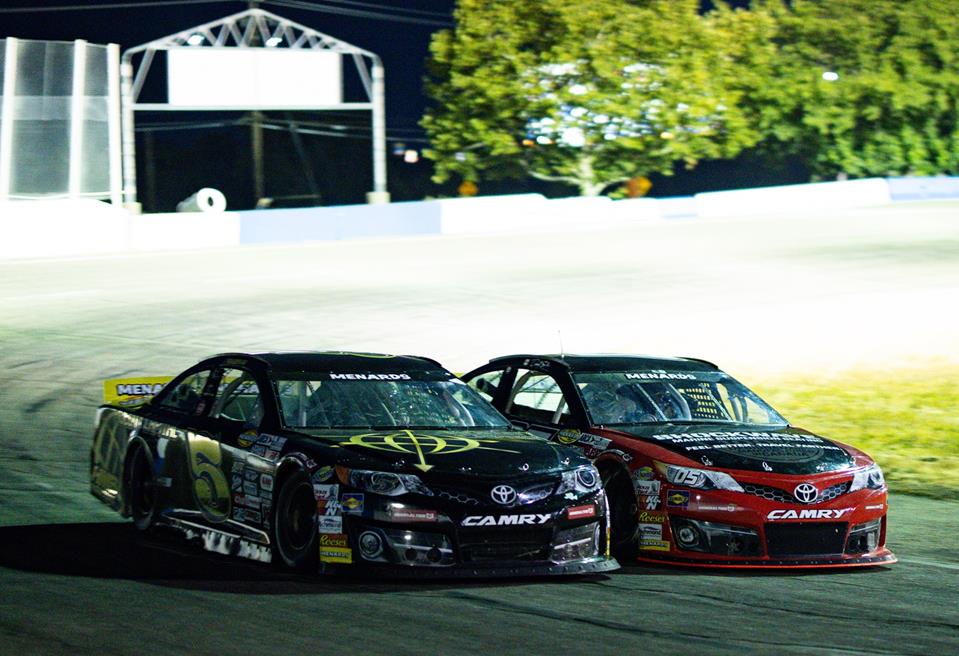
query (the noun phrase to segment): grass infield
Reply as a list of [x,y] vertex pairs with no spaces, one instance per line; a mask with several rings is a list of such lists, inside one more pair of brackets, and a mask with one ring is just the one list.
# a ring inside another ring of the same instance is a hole
[[934,363],[894,369],[846,371],[825,377],[782,380],[770,379],[752,387],[775,407],[793,424],[858,448],[872,456],[881,466],[891,491],[947,499],[959,499],[959,363]]

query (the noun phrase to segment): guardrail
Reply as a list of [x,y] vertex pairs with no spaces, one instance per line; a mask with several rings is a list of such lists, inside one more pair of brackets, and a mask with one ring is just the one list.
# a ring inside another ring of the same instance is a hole
[[959,199],[959,177],[881,178],[713,192],[675,198],[612,200],[606,197],[549,199],[537,194],[448,199],[373,205],[136,215],[99,201],[16,201],[0,203],[0,259],[230,247],[252,244],[269,244],[424,235],[454,235],[522,231],[590,229],[639,221],[686,219],[809,212],[881,205],[899,201]]

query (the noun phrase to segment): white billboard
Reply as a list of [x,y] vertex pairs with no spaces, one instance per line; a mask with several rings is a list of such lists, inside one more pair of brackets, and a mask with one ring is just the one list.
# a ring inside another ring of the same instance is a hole
[[168,75],[168,102],[171,107],[227,108],[232,107],[274,109],[311,107],[337,105],[342,102],[342,77],[341,56],[337,52],[281,48],[180,48],[167,51]]

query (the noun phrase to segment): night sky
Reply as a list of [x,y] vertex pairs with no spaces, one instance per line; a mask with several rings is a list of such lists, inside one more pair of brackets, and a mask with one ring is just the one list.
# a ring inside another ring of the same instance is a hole
[[[284,1],[259,3],[261,8],[381,55],[386,73],[387,136],[389,152],[402,146],[419,149],[427,145],[418,124],[426,103],[421,86],[431,33],[452,25],[453,0],[327,0],[323,2]],[[233,124],[244,116],[239,113],[137,113],[138,196],[146,211],[167,211],[202,186],[221,188],[234,210],[254,206],[249,129]],[[85,39],[94,44],[118,43],[122,50],[245,10],[249,2],[197,0],[184,5],[166,0],[0,0],[0,37],[47,40]],[[266,130],[266,195],[276,198],[273,205],[360,203],[372,185],[368,112],[270,114],[278,123],[289,117],[329,134],[331,125],[352,137],[339,137],[309,134],[302,137],[303,160],[287,130]],[[653,195],[671,195],[742,185],[737,176],[750,177],[755,169],[747,162],[736,165],[703,163],[695,175],[681,173],[673,178],[654,177]],[[392,154],[388,155],[389,188],[395,202],[456,193],[454,183],[439,186],[430,182],[431,168],[427,160],[411,164]],[[480,193],[540,192],[555,196],[575,194],[571,188],[529,181],[480,182]],[[801,171],[779,171],[771,183],[803,175]],[[317,201],[293,198],[318,192]],[[200,123],[208,127],[183,128]]]

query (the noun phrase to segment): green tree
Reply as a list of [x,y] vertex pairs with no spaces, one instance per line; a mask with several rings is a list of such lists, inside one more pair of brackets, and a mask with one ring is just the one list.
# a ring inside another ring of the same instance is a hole
[[959,173],[959,24],[956,0],[816,0],[775,0],[754,6],[752,26],[760,25],[749,59],[763,73],[743,83],[743,111],[752,116],[764,136],[767,150],[800,154],[818,177]]
[[433,102],[422,122],[432,144],[426,155],[435,162],[435,180],[440,183],[455,175],[470,179],[528,176],[575,185],[583,195],[594,195],[629,178],[656,172],[670,174],[678,161],[692,169],[700,159],[730,157],[757,142],[761,133],[740,107],[740,87],[734,51],[736,22],[744,17],[725,9],[721,20],[698,14],[698,0],[590,0],[460,0],[455,11],[456,29],[438,32],[432,41],[427,90]]

